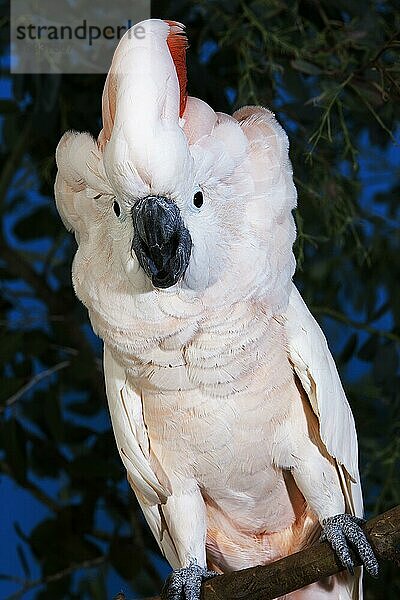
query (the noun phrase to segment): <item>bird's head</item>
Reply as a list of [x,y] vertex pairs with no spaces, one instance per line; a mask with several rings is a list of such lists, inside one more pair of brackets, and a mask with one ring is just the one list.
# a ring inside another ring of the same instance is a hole
[[[293,193],[284,207],[273,208],[268,218],[261,187],[270,178],[272,191],[280,176],[282,159],[288,163],[286,138],[270,113],[263,109],[264,123],[248,108],[230,116],[215,112],[203,101],[187,96],[185,56],[188,43],[181,24],[150,19],[140,24],[145,33],[138,38],[127,32],[116,50],[103,92],[103,128],[97,140],[84,133],[67,132],[60,141],[57,151],[58,172],[55,190],[58,209],[67,227],[75,231],[79,246],[74,268],[75,285],[79,294],[82,287],[99,285],[99,280],[112,287],[123,278],[133,294],[147,293],[157,289],[177,288],[199,293],[217,286],[234,291],[238,296],[266,275],[269,267],[259,256],[268,254],[263,246],[278,213],[286,211],[280,222],[286,221],[293,206]],[[258,139],[264,126],[266,136],[270,127],[270,163],[264,166],[266,145]],[[294,230],[292,226],[281,245],[290,253]]]

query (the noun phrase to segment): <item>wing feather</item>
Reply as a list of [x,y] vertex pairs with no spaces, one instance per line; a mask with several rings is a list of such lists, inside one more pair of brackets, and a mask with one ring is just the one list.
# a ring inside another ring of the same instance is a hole
[[362,517],[363,510],[358,461],[358,450],[357,435],[353,416],[349,405],[335,364],[322,331],[308,309],[294,284],[290,295],[285,324],[287,335],[289,356],[298,377],[319,420],[321,438],[328,452],[336,461],[339,476],[348,509],[352,513]]
[[157,465],[157,476],[152,467],[150,460],[150,445],[143,417],[141,396],[129,385],[125,371],[114,359],[109,349],[105,344],[104,353],[104,367],[107,396],[113,429],[119,453],[127,471],[129,483],[136,495],[147,522],[163,553],[172,566],[178,568],[179,562],[174,543],[171,537],[162,514],[162,506],[171,494],[168,478],[164,472],[160,473],[161,465]]
[[[293,284],[285,321],[288,343],[288,353],[294,369],[307,395],[313,410],[319,419],[321,438],[328,452],[335,460],[347,511],[352,515],[363,516],[363,503],[358,464],[358,445],[354,419],[339,377],[337,369],[322,331],[308,309],[296,287]],[[362,569],[356,569],[356,578],[348,578],[345,585],[348,595],[354,600],[362,600]]]
[[169,489],[158,480],[151,466],[150,461],[149,441],[143,419],[141,398],[128,384],[124,369],[115,361],[109,349],[105,345],[104,358],[104,366],[107,396],[112,423],[116,441],[121,458],[127,470],[129,480],[135,492],[143,503],[152,506],[165,502],[170,493]]

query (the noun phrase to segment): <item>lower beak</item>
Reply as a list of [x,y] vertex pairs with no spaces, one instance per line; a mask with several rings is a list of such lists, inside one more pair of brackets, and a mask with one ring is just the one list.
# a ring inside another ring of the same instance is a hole
[[132,215],[134,226],[134,236],[132,244],[132,248],[136,255],[139,263],[151,280],[154,286],[160,288],[167,288],[177,283],[184,273],[189,263],[192,243],[190,235],[183,222],[179,209],[173,201],[167,198],[159,196],[148,196],[138,201],[132,211]]

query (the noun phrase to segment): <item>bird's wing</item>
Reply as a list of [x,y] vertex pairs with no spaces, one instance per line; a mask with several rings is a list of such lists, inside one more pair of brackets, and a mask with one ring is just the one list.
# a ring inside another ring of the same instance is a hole
[[[236,111],[233,116],[239,123],[248,140],[249,166],[254,187],[250,214],[255,216],[252,231],[267,261],[263,263],[262,273],[259,277],[259,290],[268,291],[268,304],[274,306],[274,314],[285,314],[289,357],[319,422],[321,439],[330,455],[335,459],[348,511],[361,516],[362,511],[362,500],[358,469],[357,440],[354,422],[335,364],[327,346],[326,340],[320,328],[308,310],[291,279],[295,264],[291,248],[296,234],[291,212],[296,203],[296,192],[293,182],[293,176],[288,154],[288,140],[286,134],[271,112],[261,107],[247,106]],[[273,231],[268,224],[273,222]],[[288,294],[290,299],[286,306]]]
[[170,484],[160,465],[157,465],[157,476],[152,467],[150,445],[143,417],[141,397],[131,386],[127,380],[125,370],[115,361],[109,348],[105,344],[104,353],[104,369],[108,404],[114,433],[119,453],[126,468],[129,482],[136,495],[148,523],[163,553],[171,564],[177,564],[178,560],[173,542],[166,527],[160,508],[171,494]]
[[358,447],[356,430],[353,416],[340,380],[337,369],[327,344],[324,334],[311,314],[295,286],[293,284],[286,313],[285,325],[287,336],[289,358],[314,411],[319,420],[320,436],[329,454],[335,459],[348,512],[361,517],[363,512],[362,496],[358,466]]

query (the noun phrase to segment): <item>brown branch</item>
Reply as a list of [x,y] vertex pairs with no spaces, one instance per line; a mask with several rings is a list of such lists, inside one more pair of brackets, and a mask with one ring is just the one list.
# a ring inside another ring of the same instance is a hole
[[[49,496],[41,489],[37,486],[31,481],[27,479],[23,480],[18,480],[17,483],[24,489],[28,491],[40,502],[51,510],[56,513],[61,509],[60,505]],[[8,463],[3,460],[0,460],[0,474],[3,473],[7,475],[11,478],[15,479],[13,472]]]
[[396,342],[400,342],[400,336],[392,332],[387,331],[378,329],[365,323],[358,322],[354,320],[349,318],[344,314],[334,309],[328,307],[318,306],[313,306],[312,309],[313,314],[320,314],[325,315],[334,319],[342,322],[354,328],[362,330],[376,336],[383,337],[392,341]]
[[[204,583],[202,590],[202,600],[232,600],[236,598],[243,600],[272,600],[342,571],[343,567],[327,542],[318,542],[308,548],[266,566],[258,566],[216,577]],[[389,560],[400,566],[400,505],[368,521],[363,527],[368,536],[369,540],[378,560]],[[353,555],[356,564],[360,564],[358,558]],[[146,600],[160,600],[159,596]]]
[[39,382],[57,372],[69,366],[71,361],[63,361],[51,367],[36,374],[24,385],[4,402],[3,406],[0,406],[0,415],[7,408],[16,402],[27,392],[37,385]]
[[86,560],[79,563],[73,564],[66,568],[56,573],[44,577],[26,581],[21,589],[9,596],[6,600],[18,600],[24,597],[27,592],[35,588],[59,581],[68,576],[81,569],[85,570],[93,568],[101,565],[105,562],[106,558],[105,556],[98,556],[98,557]]
[[17,170],[24,155],[27,151],[29,145],[32,141],[32,117],[29,117],[26,122],[24,127],[20,133],[7,160],[2,168],[0,182],[0,207],[3,208],[3,204],[10,184]]
[[[82,358],[88,357],[90,362],[95,362],[94,353],[89,343],[80,328],[80,324],[71,310],[75,302],[78,302],[72,293],[66,297],[64,293],[60,293],[52,290],[47,284],[44,276],[38,273],[33,267],[16,249],[9,247],[5,241],[0,238],[0,256],[6,263],[9,271],[12,276],[18,279],[22,279],[31,286],[38,298],[42,300],[48,308],[50,314],[49,318],[51,319],[58,315],[62,319],[64,339],[77,349]],[[104,401],[105,397],[104,385],[101,370],[97,369],[95,363],[93,368],[89,369],[88,374],[88,382],[91,386],[94,392]]]

